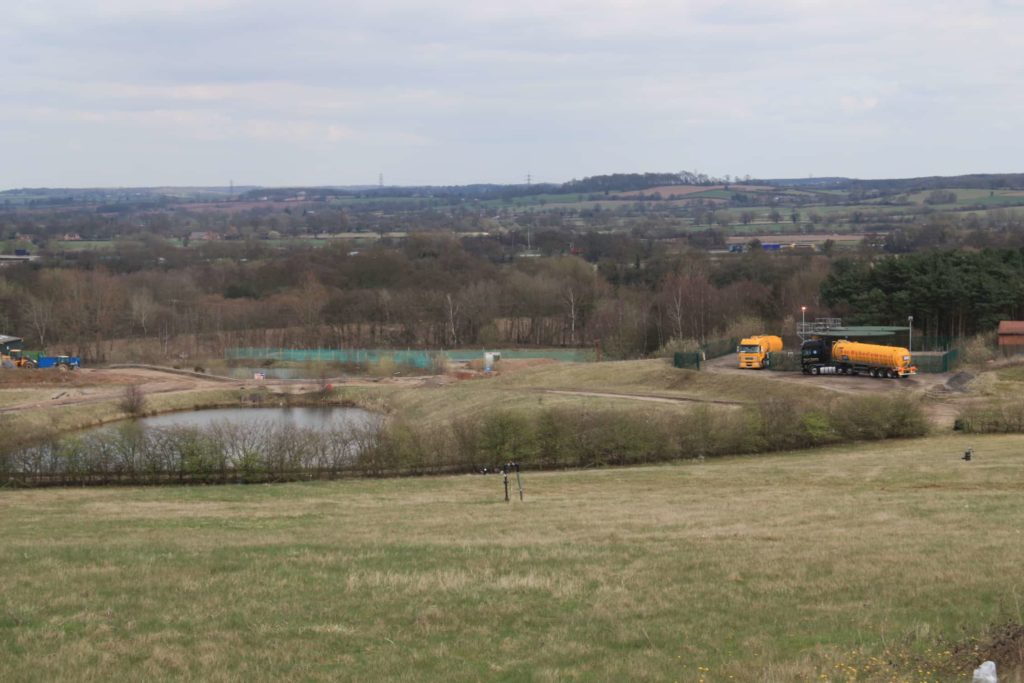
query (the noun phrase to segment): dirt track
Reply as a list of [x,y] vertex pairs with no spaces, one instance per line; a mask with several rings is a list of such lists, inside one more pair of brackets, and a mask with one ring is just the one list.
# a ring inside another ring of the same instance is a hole
[[[152,367],[120,367],[77,370],[71,376],[7,375],[0,388],[36,390],[36,395],[29,399],[0,408],[0,414],[51,407],[103,402],[120,399],[127,385],[141,385],[146,394],[190,393],[220,389],[251,389],[257,387],[279,394],[308,392],[315,389],[318,380],[235,380],[189,372],[167,371]],[[935,426],[944,429],[951,428],[962,404],[971,399],[963,393],[966,383],[962,377],[951,373],[929,374],[898,380],[875,379],[863,376],[807,376],[799,373],[743,370],[736,367],[734,357],[730,355],[706,362],[703,372],[760,377],[790,384],[810,385],[847,395],[886,394],[902,393],[908,397],[922,398],[928,417]],[[736,406],[742,402],[713,399],[692,399],[649,392],[640,394],[633,393],[539,389],[547,393],[598,397],[623,400],[668,403],[709,403]],[[398,385],[411,388],[442,385],[458,381],[453,376],[424,376],[420,377],[366,378],[336,378],[326,380],[336,385],[359,386]]]
[[811,376],[796,372],[758,371],[738,368],[733,354],[707,361],[702,367],[703,372],[742,375],[753,373],[781,382],[810,385],[843,394],[853,395],[902,393],[908,396],[920,396],[924,398],[925,411],[933,425],[940,428],[951,428],[959,412],[963,389],[967,387],[965,383],[951,382],[959,373],[929,373],[896,380],[873,378],[868,376],[832,375]]
[[[24,374],[0,384],[0,389],[32,389],[48,392],[48,397],[39,397],[0,408],[0,413],[10,413],[41,408],[95,403],[121,399],[126,385],[141,385],[145,394],[190,393],[219,389],[241,389],[259,387],[278,394],[300,393],[314,389],[319,380],[235,380],[222,377],[153,367],[82,368],[66,376],[29,374],[36,371],[13,371]],[[377,380],[369,379],[328,378],[327,381],[336,385],[371,386],[382,384],[398,384],[415,386],[446,381],[436,377],[402,377]]]

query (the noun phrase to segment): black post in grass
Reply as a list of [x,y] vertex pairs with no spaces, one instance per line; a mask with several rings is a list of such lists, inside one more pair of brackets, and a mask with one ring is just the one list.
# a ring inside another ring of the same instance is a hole
[[503,478],[505,501],[510,503],[509,480],[509,473],[514,470],[521,501],[525,498],[520,473],[520,467],[518,463],[514,462],[507,462],[502,466],[501,471]]

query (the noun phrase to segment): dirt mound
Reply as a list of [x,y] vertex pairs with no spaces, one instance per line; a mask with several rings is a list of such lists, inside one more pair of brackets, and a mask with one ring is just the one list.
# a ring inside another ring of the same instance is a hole
[[975,377],[975,375],[966,371],[959,371],[947,381],[945,385],[950,391],[960,393],[967,391],[967,388],[970,383]]
[[1024,624],[1010,621],[992,627],[980,638],[973,637],[950,645],[948,650],[951,654],[955,670],[969,672],[986,660],[995,662],[1001,681],[1007,674],[1024,671]]

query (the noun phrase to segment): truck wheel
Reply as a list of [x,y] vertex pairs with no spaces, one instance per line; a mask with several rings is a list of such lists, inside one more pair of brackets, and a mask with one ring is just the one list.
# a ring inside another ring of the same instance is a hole
[[819,375],[819,367],[815,366],[811,368],[811,374],[814,375]]

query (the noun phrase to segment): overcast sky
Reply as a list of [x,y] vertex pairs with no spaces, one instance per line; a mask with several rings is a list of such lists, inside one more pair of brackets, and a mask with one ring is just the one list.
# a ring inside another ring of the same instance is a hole
[[1024,0],[772,0],[693,0],[339,1],[295,0],[17,0],[0,9],[0,188],[73,186],[375,184],[382,172],[386,184],[518,183],[526,179],[557,182],[601,173],[693,170],[715,175],[900,177],[921,175],[1024,171]]

